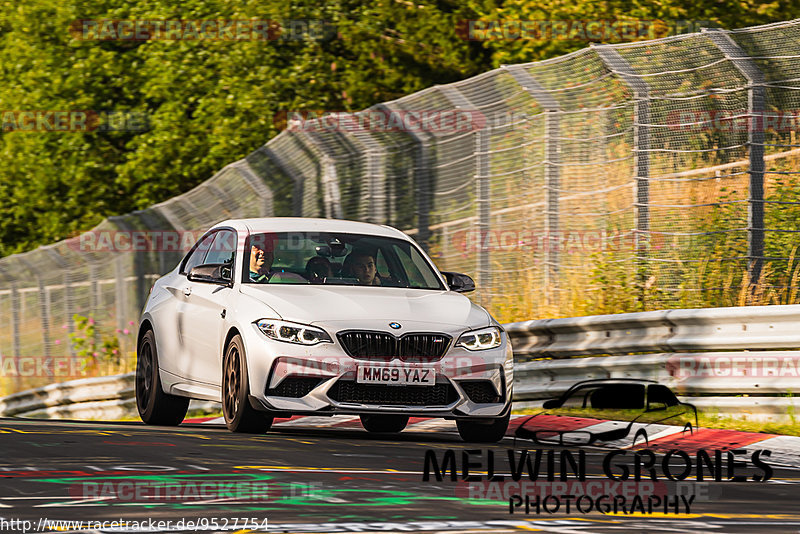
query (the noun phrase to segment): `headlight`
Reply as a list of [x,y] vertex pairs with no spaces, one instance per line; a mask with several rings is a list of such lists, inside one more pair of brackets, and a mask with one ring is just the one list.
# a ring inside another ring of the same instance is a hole
[[482,350],[494,348],[500,346],[502,342],[499,328],[495,327],[489,327],[469,332],[462,334],[455,345],[463,347],[469,350]]
[[331,338],[324,330],[307,325],[300,324],[277,320],[263,319],[256,322],[257,327],[268,337],[275,340],[285,342],[306,345],[313,345],[324,342],[332,342]]

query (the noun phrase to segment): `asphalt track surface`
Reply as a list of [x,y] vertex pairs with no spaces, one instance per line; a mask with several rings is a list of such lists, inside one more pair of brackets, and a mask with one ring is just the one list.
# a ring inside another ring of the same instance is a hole
[[[421,433],[408,430],[396,435],[374,435],[357,428],[276,428],[262,436],[231,434],[223,427],[188,423],[175,428],[148,427],[140,423],[0,419],[0,532],[14,532],[71,532],[79,529],[62,526],[56,530],[53,520],[87,520],[81,531],[98,532],[130,532],[135,530],[96,529],[91,522],[125,520],[131,525],[152,525],[150,530],[138,526],[136,531],[211,532],[261,532],[266,518],[270,532],[373,532],[414,531],[467,533],[533,531],[565,533],[604,532],[800,532],[800,469],[778,466],[769,482],[716,482],[706,485],[705,495],[693,503],[690,514],[651,514],[615,515],[595,513],[510,514],[507,498],[469,498],[462,482],[422,480],[424,452],[429,448],[440,454],[447,450],[483,449],[484,456],[488,447],[463,443],[454,432]],[[602,460],[608,451],[587,448],[587,480],[608,480],[602,472]],[[491,448],[498,457],[505,457],[509,449],[536,449],[532,443],[508,438]],[[151,494],[154,486],[173,486],[183,493],[167,497]],[[120,490],[126,483],[144,490],[138,497]],[[205,482],[213,495],[192,493]],[[179,528],[178,520],[193,521],[193,528]],[[267,488],[248,496],[248,488]],[[218,489],[237,488],[234,496]],[[157,522],[169,520],[173,524],[159,528]]]

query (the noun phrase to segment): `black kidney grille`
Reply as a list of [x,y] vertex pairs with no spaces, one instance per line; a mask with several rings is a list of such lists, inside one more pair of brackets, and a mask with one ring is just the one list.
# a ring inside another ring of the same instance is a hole
[[318,385],[323,379],[311,377],[290,377],[283,380],[277,387],[266,390],[266,396],[274,396],[296,398],[304,397]]
[[442,383],[431,386],[392,386],[369,384],[360,384],[350,380],[339,380],[328,390],[328,396],[338,402],[349,402],[374,405],[442,406],[449,405],[457,399],[457,395],[453,387],[449,384]]
[[353,358],[368,359],[389,360],[396,358],[403,360],[411,360],[418,359],[429,361],[441,358],[447,350],[451,340],[450,335],[421,333],[415,334],[406,334],[399,338],[385,332],[361,331],[340,332],[337,337],[347,353]]
[[496,403],[501,402],[501,398],[496,392],[491,382],[487,380],[475,381],[459,382],[459,384],[472,402],[477,403]]

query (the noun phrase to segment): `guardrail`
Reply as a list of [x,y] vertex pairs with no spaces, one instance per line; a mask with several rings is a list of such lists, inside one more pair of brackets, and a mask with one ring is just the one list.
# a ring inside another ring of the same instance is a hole
[[559,395],[577,381],[596,378],[636,378],[656,380],[672,388],[686,400],[702,410],[716,412],[723,416],[743,415],[753,419],[790,419],[800,408],[800,400],[787,396],[800,392],[800,349],[800,333],[800,305],[665,310],[648,312],[527,321],[504,325],[512,342],[516,360],[514,398],[521,405],[536,405],[535,401]]
[[[577,381],[595,378],[636,378],[656,380],[672,388],[685,399],[704,411],[717,411],[721,416],[742,415],[755,419],[787,419],[800,409],[800,400],[787,396],[800,391],[800,349],[800,332],[800,305],[701,309],[686,309],[518,322],[505,325],[516,354],[514,400],[517,406],[537,405],[537,401],[559,395]],[[64,417],[94,419],[112,419],[137,417],[133,389],[134,374],[77,380],[22,392],[0,399],[0,416],[23,415],[33,417]],[[219,410],[217,403],[195,404],[190,409]]]
[[[20,416],[36,418],[53,418],[99,420],[112,420],[138,418],[135,399],[134,388],[135,373],[129,373],[120,375],[74,380],[50,385],[17,393],[0,399],[0,416]],[[192,401],[189,411],[215,412],[222,410],[219,403],[200,401]]]
[[520,360],[545,357],[558,358],[595,354],[623,354],[630,353],[717,350],[800,349],[800,305],[781,305],[699,309],[682,309],[594,316],[526,321],[504,325],[511,338],[515,353]]

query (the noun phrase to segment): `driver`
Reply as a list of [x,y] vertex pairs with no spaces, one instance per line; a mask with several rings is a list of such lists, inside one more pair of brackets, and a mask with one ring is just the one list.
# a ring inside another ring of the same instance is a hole
[[267,283],[272,274],[271,270],[274,259],[273,246],[272,242],[266,239],[266,235],[254,236],[251,242],[251,247],[249,261],[249,281],[253,283]]
[[355,250],[345,259],[344,264],[346,271],[358,280],[359,284],[364,285],[382,285],[381,278],[377,271],[375,257],[371,254],[362,250]]

